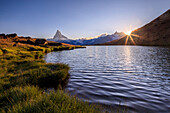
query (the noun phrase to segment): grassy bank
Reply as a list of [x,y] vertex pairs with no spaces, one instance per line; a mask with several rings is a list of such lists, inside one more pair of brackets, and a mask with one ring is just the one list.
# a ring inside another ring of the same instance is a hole
[[[61,89],[63,88],[66,81],[68,77],[69,66],[64,64],[57,64],[45,63],[42,59],[43,55],[47,53],[52,51],[69,50],[81,47],[82,46],[69,46],[65,45],[55,46],[29,45],[31,44],[16,44],[11,41],[3,41],[3,38],[0,42],[0,112],[10,112],[14,113],[23,112],[34,112],[38,113],[47,112],[59,112],[68,113],[73,112],[71,113],[80,112],[99,112],[94,105],[91,105],[65,93]],[[57,90],[45,92],[45,89],[53,87]]]

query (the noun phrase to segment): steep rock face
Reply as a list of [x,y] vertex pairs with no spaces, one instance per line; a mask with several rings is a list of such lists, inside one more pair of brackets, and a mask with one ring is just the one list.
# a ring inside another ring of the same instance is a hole
[[66,36],[62,35],[60,31],[58,29],[56,33],[53,38],[53,39],[58,40],[68,40],[68,38]]
[[149,45],[170,45],[170,9],[163,14],[151,22],[140,28],[132,32],[132,34],[134,34],[140,36],[141,40],[137,43],[142,43],[143,40],[147,41],[145,43]]

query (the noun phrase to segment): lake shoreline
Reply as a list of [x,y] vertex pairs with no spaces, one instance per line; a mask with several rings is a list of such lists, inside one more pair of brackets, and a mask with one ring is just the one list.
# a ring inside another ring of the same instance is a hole
[[[130,112],[143,112],[148,111],[155,112],[157,111],[166,113],[168,111],[168,107],[167,103],[170,95],[169,94],[168,82],[169,80],[169,65],[168,61],[169,57],[169,50],[170,48],[166,47],[144,46],[87,46],[87,49],[79,49],[72,51],[53,52],[46,55],[44,59],[48,63],[58,63],[56,62],[67,64],[70,66],[70,78],[65,90],[69,92],[71,95],[75,95],[79,98],[83,100],[87,101],[91,103],[97,103],[103,106],[108,106],[114,108],[118,106],[125,108]],[[151,106],[146,106],[149,104]]]
[[[1,39],[0,48],[0,78],[0,112],[50,112],[55,112],[59,111],[66,112],[82,112],[80,111],[89,112],[96,112],[98,111],[94,105],[90,105],[86,102],[81,101],[76,97],[67,95],[61,90],[63,86],[62,86],[68,77],[68,73],[69,69],[68,65],[63,64],[59,63],[47,63],[42,59],[44,55],[52,51],[71,50],[77,48],[81,48],[81,46],[65,46],[45,47],[38,45],[22,44],[20,43],[16,44],[13,42],[14,38],[10,37],[7,39]],[[49,87],[53,87],[57,90],[54,91],[46,92],[43,90]],[[61,103],[65,103],[64,105]]]

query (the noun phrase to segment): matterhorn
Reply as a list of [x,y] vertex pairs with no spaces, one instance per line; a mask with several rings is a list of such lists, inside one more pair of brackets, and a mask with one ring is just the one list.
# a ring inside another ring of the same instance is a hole
[[62,35],[60,31],[58,29],[56,33],[53,38],[53,39],[58,40],[68,40],[68,38],[66,36]]
[[108,34],[102,34],[95,37],[90,37],[90,40],[89,38],[77,39],[70,39],[63,35],[61,33],[58,29],[56,33],[53,38],[54,39],[48,39],[48,41],[54,41],[58,42],[63,43],[74,45],[91,45],[100,44],[108,42],[119,39],[125,35],[123,32],[115,32],[115,33],[110,35]]

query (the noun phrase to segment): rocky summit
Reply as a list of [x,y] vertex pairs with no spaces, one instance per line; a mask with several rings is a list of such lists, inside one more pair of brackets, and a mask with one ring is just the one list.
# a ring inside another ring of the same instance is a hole
[[58,40],[68,40],[68,38],[66,36],[62,35],[60,31],[58,29],[56,33],[53,38],[53,39]]

